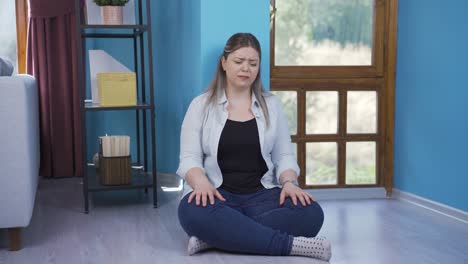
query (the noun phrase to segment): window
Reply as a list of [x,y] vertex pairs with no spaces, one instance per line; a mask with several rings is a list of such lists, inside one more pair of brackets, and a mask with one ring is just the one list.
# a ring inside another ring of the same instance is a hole
[[2,45],[0,45],[0,55],[7,58],[12,61],[15,68],[15,73],[17,70],[17,39],[16,28],[15,5],[15,0],[9,0],[2,2],[0,10],[0,37]]
[[282,102],[289,120],[291,136],[297,150],[298,161],[301,171],[300,184],[306,188],[385,186],[390,193],[392,184],[393,128],[393,103],[396,42],[396,0],[271,0],[271,76],[270,85],[272,92],[278,96]]
[[15,73],[25,73],[26,52],[27,22],[27,0],[6,0],[2,2],[0,10],[0,38],[1,42],[0,49],[0,55],[5,57],[12,61],[15,68]]
[[373,6],[374,0],[339,1],[309,0],[283,1],[278,0],[276,4],[277,13],[275,27],[275,65],[313,65],[317,66],[326,65],[371,65],[372,61],[374,12]]

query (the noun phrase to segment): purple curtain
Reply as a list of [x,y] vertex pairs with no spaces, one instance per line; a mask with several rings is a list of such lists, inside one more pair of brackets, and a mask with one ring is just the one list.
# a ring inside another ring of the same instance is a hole
[[39,90],[41,159],[40,170],[40,175],[44,177],[63,177],[82,176],[82,150],[80,102],[77,79],[78,78],[76,41],[77,41],[74,0],[29,0],[29,7],[30,12],[27,51],[27,73],[35,76]]

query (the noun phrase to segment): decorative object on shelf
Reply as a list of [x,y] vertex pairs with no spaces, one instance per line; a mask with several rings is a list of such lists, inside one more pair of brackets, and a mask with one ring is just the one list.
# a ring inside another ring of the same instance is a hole
[[97,5],[101,7],[101,13],[102,23],[106,25],[122,25],[123,23],[123,6],[128,3],[129,0],[93,0]]
[[[85,7],[83,11],[85,14],[84,20],[84,24],[91,25],[104,25],[101,13],[101,7],[92,0],[75,0],[78,1],[85,1]],[[137,11],[136,4],[139,0],[130,0],[122,7],[123,11],[123,20],[122,25],[137,25],[135,16]]]
[[130,136],[110,136],[106,135],[99,138],[99,158],[97,163],[99,164],[96,168],[102,185],[121,185],[130,184],[132,179],[131,167],[130,144]]
[[134,72],[128,68],[119,61],[103,50],[95,50],[89,49],[89,69],[91,84],[91,95],[93,104],[99,104],[98,84],[97,77],[97,73],[104,72]]
[[106,157],[100,156],[99,162],[100,166],[97,168],[100,181],[101,185],[123,185],[130,184],[132,180],[131,165],[131,156],[111,157]]
[[136,76],[134,72],[107,72],[105,73],[97,73],[98,92],[99,100],[101,106],[127,106],[136,105],[137,102],[136,97]]
[[123,136],[110,136],[106,134],[106,136],[103,136],[99,137],[99,154],[105,157],[110,157],[129,156],[130,154],[130,137],[125,135]]

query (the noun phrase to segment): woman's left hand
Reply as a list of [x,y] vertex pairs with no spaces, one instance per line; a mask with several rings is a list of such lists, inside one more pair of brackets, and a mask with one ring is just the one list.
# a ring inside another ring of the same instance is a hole
[[316,201],[314,197],[310,194],[306,192],[299,187],[290,182],[288,182],[283,185],[282,190],[280,196],[280,203],[281,207],[284,203],[284,202],[287,197],[290,197],[294,205],[297,206],[297,200],[299,199],[301,203],[303,206],[310,205],[311,205],[312,201],[314,202]]

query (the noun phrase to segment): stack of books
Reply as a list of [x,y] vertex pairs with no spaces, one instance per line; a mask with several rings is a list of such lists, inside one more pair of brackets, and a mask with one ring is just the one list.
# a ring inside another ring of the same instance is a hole
[[129,156],[130,154],[130,137],[128,136],[103,136],[101,137],[100,138],[100,152],[103,157],[118,157]]

